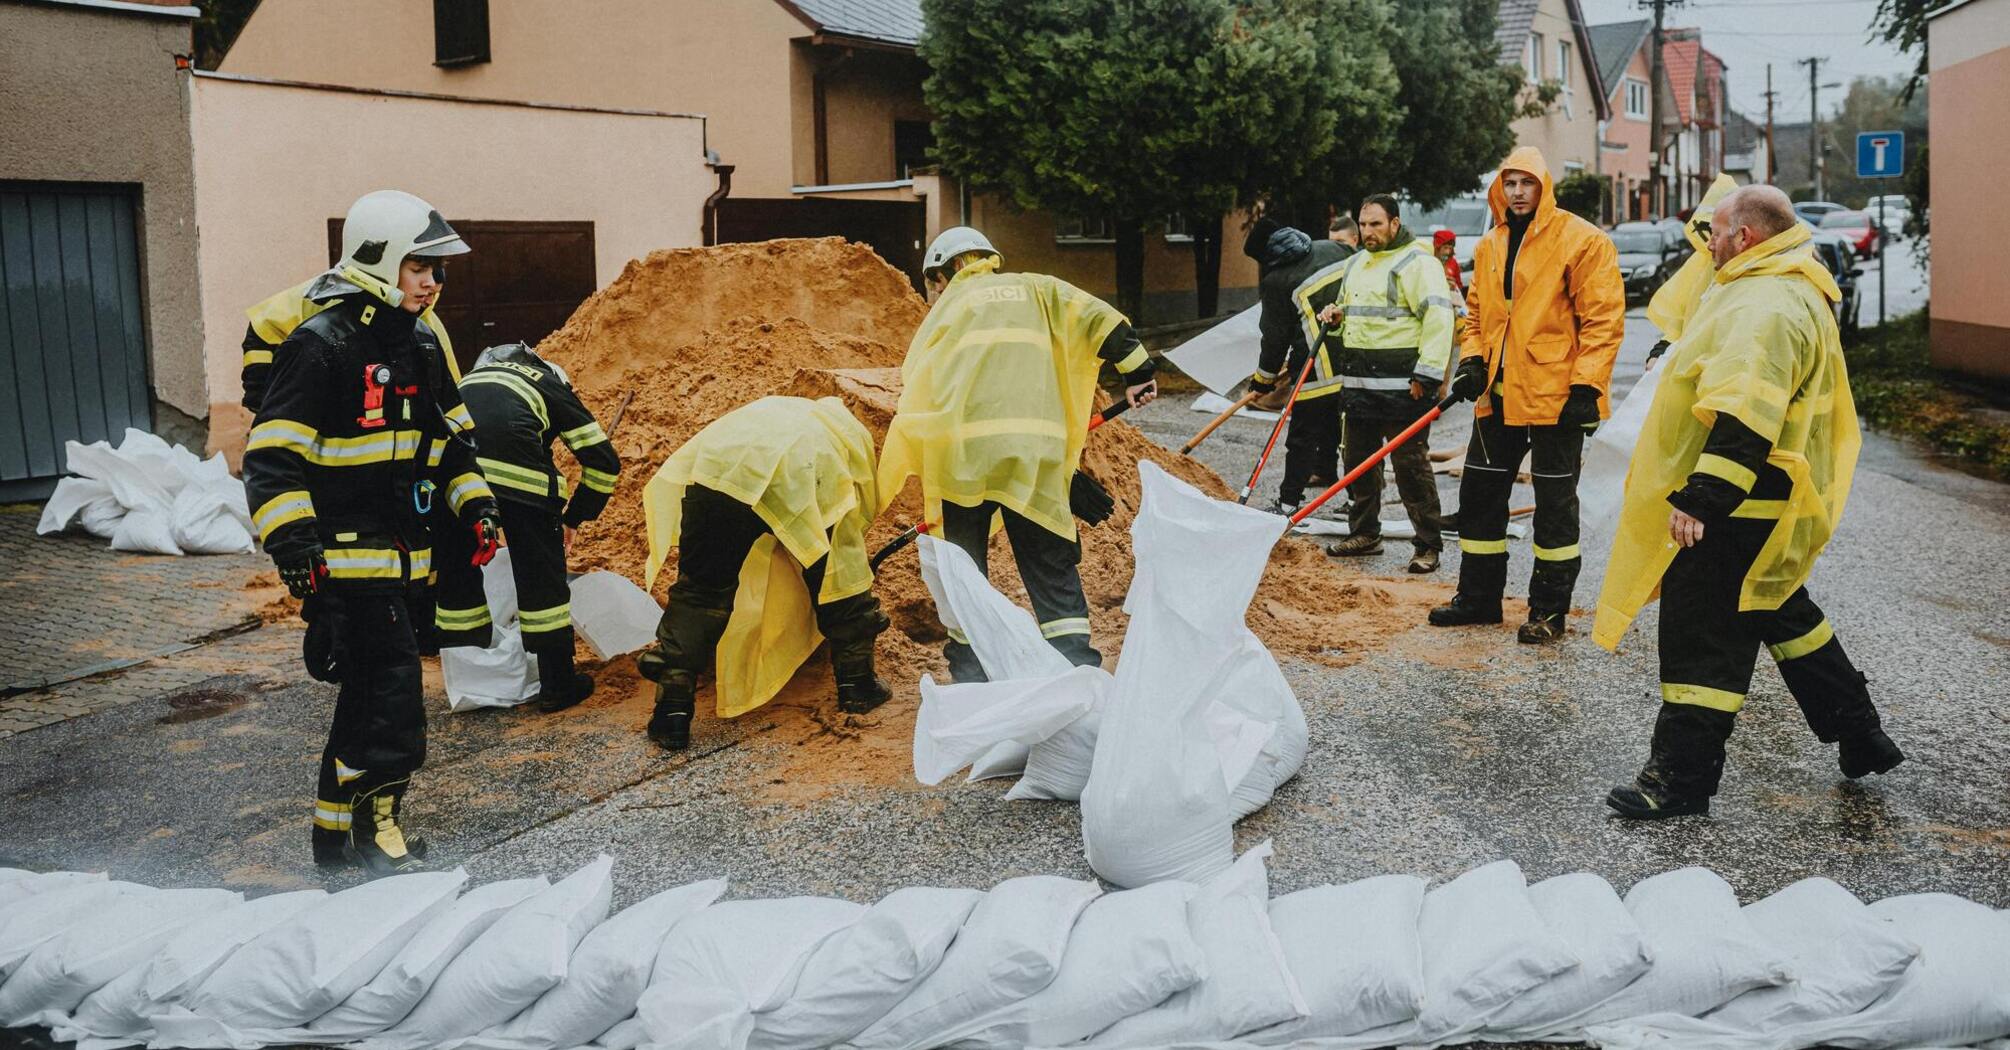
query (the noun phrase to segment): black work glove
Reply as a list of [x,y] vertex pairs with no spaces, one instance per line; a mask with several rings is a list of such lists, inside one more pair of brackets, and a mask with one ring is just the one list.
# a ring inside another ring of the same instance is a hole
[[316,547],[299,554],[284,556],[275,556],[275,562],[281,579],[293,597],[304,600],[317,593],[330,574],[322,549]]
[[1670,345],[1669,341],[1665,339],[1660,339],[1651,347],[1645,361],[1650,366],[1669,349]]
[[343,611],[340,600],[330,593],[312,595],[303,602],[302,615],[308,626],[303,641],[303,660],[310,676],[319,681],[339,684],[348,656],[343,641],[342,619]]
[[1276,388],[1278,380],[1274,377],[1268,380],[1252,377],[1248,382],[1247,387],[1248,391],[1259,394],[1271,394]]
[[1070,487],[1070,509],[1075,516],[1092,526],[1101,524],[1112,515],[1115,505],[1114,500],[1107,490],[1087,474],[1079,471],[1072,476]]
[[1559,426],[1581,426],[1587,431],[1595,430],[1599,423],[1599,392],[1596,388],[1580,385],[1573,385],[1557,420]]
[[470,560],[472,565],[479,567],[489,563],[502,543],[502,519],[498,508],[490,504],[483,507],[477,512],[473,527],[476,538],[476,545]]
[[1484,391],[1487,375],[1486,363],[1483,357],[1468,357],[1462,359],[1454,375],[1451,392],[1456,399],[1464,401],[1477,399]]

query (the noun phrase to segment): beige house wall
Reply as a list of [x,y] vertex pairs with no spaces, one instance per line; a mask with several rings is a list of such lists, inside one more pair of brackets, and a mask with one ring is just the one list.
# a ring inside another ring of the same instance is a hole
[[[1570,42],[1572,65],[1569,75],[1570,93],[1560,96],[1545,115],[1517,120],[1511,126],[1518,144],[1540,148],[1557,180],[1565,178],[1570,164],[1578,164],[1587,172],[1595,171],[1598,158],[1598,114],[1592,59],[1578,43],[1565,0],[1542,0],[1532,23],[1532,32],[1542,34],[1541,79],[1558,79],[1556,47],[1559,40]],[[1520,55],[1502,55],[1502,59],[1520,64]]]
[[191,22],[187,17],[124,13],[73,6],[0,0],[0,159],[0,179],[119,183],[139,186],[138,228],[152,389],[157,400],[199,421],[206,411],[202,361],[203,332],[196,273],[195,195],[182,87],[174,58],[191,50]]
[[1933,212],[1944,219],[1933,228],[1930,313],[1933,363],[1978,375],[2010,379],[2010,297],[2003,294],[2000,224],[1966,219],[2000,214],[2002,173],[2010,166],[2010,143],[1999,133],[2006,85],[2010,85],[2010,0],[1971,0],[1929,22],[1929,51],[1933,99],[1929,114],[1929,136],[1935,145],[1929,177]]
[[263,0],[220,67],[223,72],[378,89],[412,90],[461,96],[707,114],[709,146],[735,167],[733,195],[744,197],[785,197],[812,160],[808,106],[794,107],[794,97],[810,98],[810,69],[791,41],[811,31],[773,0],[515,0],[490,4],[491,62],[446,69],[435,67],[432,5],[414,0]]
[[[931,121],[931,114],[922,101],[921,85],[926,69],[914,55],[859,49],[846,58],[820,57],[820,61],[835,64],[825,78],[828,184],[874,183],[898,179],[894,156],[894,121]],[[803,108],[814,111],[814,94],[803,100]]]
[[[703,201],[716,183],[701,157],[702,122],[694,118],[662,117],[363,94],[196,75],[188,79],[196,178],[195,217],[201,226],[200,259],[207,409],[212,418],[211,446],[236,455],[248,423],[238,401],[244,308],[328,266],[328,220],[342,216],[355,198],[374,189],[399,188],[424,197],[452,219],[594,222],[597,284],[610,282],[630,260],[656,249],[699,244]],[[330,129],[369,129],[369,137],[329,140]]]
[[[1613,84],[1609,102],[1612,114],[1603,136],[1603,142],[1625,147],[1619,150],[1601,145],[1601,172],[1612,177],[1619,202],[1628,206],[1649,177],[1652,152],[1649,117],[1631,118],[1626,115],[1626,82],[1630,80],[1646,85],[1652,85],[1650,64],[1646,47],[1635,50],[1617,83]],[[1632,218],[1629,211],[1616,216],[1621,220]],[[1647,112],[1651,115],[1651,95]]]

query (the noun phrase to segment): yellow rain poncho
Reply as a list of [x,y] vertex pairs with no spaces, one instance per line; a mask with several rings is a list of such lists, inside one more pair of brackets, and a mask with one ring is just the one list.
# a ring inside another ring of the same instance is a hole
[[1727,174],[1720,174],[1695,208],[1690,222],[1684,226],[1684,235],[1695,250],[1673,277],[1654,293],[1646,309],[1647,317],[1671,344],[1680,338],[1688,320],[1694,313],[1703,295],[1711,286],[1715,267],[1708,246],[1708,238],[1694,227],[1697,222],[1708,223],[1713,217],[1716,206],[1724,197],[1737,188],[1737,183]]
[[[770,701],[823,639],[814,621],[814,606],[861,594],[873,585],[864,536],[879,508],[870,432],[835,398],[773,397],[758,399],[713,421],[672,454],[646,485],[643,496],[650,553],[646,578],[651,589],[669,550],[680,542],[682,502],[687,486],[698,484],[749,505],[774,534],[757,542],[741,568],[733,612],[716,653],[716,699],[719,717],[734,717]],[[801,577],[803,567],[829,557],[819,593],[813,601]]]
[[944,501],[972,508],[991,500],[1070,540],[1077,536],[1068,496],[1093,412],[1102,343],[1124,318],[1115,308],[1061,280],[1045,275],[997,272],[998,258],[992,257],[964,267],[952,279],[913,338],[902,368],[903,391],[881,455],[878,487],[883,499],[892,501],[912,475],[921,479],[926,521],[939,525]]
[[1612,651],[1642,607],[1658,595],[1661,578],[1678,550],[1669,534],[1670,494],[1685,485],[1719,412],[1729,414],[1774,444],[1767,458],[1792,479],[1792,493],[1782,506],[1742,505],[1733,515],[1779,519],[1742,584],[1739,611],[1776,609],[1803,584],[1841,517],[1862,442],[1831,305],[1840,291],[1808,247],[1810,231],[1798,225],[1744,252],[1722,268],[1673,349],[1631,460],[1618,528],[1598,604],[1593,639]]

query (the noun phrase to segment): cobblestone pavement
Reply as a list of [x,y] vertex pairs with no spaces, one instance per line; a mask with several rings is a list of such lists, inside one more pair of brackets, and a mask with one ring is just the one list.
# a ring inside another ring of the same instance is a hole
[[260,608],[277,596],[276,581],[258,577],[270,567],[263,555],[170,557],[109,551],[105,541],[83,534],[37,537],[38,505],[0,507],[0,737],[156,694],[172,676],[148,662],[186,650],[204,640],[258,625]]

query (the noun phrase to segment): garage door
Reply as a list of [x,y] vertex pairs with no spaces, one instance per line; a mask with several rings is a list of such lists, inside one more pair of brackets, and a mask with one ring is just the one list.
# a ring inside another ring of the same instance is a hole
[[[486,346],[519,341],[533,345],[562,326],[581,303],[597,289],[592,221],[491,221],[448,219],[472,251],[448,260],[446,289],[438,313],[464,370]],[[342,219],[329,221],[331,265],[339,255]]]
[[40,497],[63,471],[64,441],[118,440],[126,427],[152,428],[135,227],[135,194],[131,188],[88,184],[0,182],[0,499]]
[[919,202],[832,199],[819,197],[774,199],[728,197],[717,204],[717,239],[722,243],[758,241],[776,238],[838,236],[868,245],[886,261],[907,275],[917,291],[922,290],[921,267],[926,218],[923,204]]

